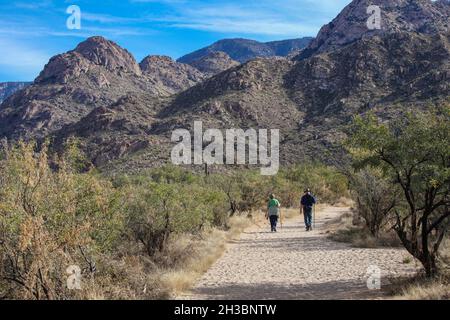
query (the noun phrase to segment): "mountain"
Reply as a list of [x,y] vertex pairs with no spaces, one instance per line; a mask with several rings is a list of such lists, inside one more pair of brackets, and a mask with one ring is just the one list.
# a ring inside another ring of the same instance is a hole
[[279,128],[284,138],[281,155],[283,163],[293,163],[306,160],[319,160],[331,162],[335,156],[342,152],[338,143],[343,136],[342,130],[355,114],[361,114],[371,110],[384,119],[390,119],[408,110],[414,110],[428,105],[450,102],[450,35],[429,35],[404,32],[366,38],[329,53],[323,53],[298,62],[291,62],[285,59],[257,59],[223,73],[182,93],[160,113],[161,120],[153,126],[154,134],[163,135],[176,127],[182,127],[193,123],[195,119],[202,119],[204,126],[215,128]]
[[165,56],[148,56],[140,63],[140,67],[143,73],[148,79],[152,83],[157,87],[163,87],[168,88],[168,92],[172,94],[182,91],[204,80],[206,75],[204,74],[192,66],[174,61],[172,58]]
[[[450,2],[447,0],[432,1],[428,0],[354,0],[332,21],[328,24],[322,27],[316,38],[307,46],[306,50],[302,53],[301,58],[308,57],[314,54],[332,50],[347,45],[364,37],[370,37],[376,35],[382,35],[387,33],[406,32],[414,32],[428,34],[433,34],[441,32],[450,32],[450,26],[449,18],[450,12]],[[367,26],[369,15],[367,11],[370,5],[380,6],[381,12],[381,29],[369,30]]]
[[83,117],[96,108],[109,106],[124,96],[131,94],[145,95],[150,99],[155,99],[159,97],[166,97],[185,89],[203,80],[205,76],[195,69],[191,67],[163,57],[148,57],[139,65],[130,53],[113,42],[100,37],[92,37],[81,43],[73,50],[56,56],[51,59],[40,74],[30,86],[8,98],[0,107],[0,135],[10,138],[25,137],[41,138],[62,127],[67,124],[79,121]]
[[197,60],[201,59],[213,52],[223,52],[229,55],[234,60],[243,63],[255,58],[260,57],[288,56],[292,51],[296,51],[305,48],[313,38],[307,37],[304,38],[278,41],[264,43],[252,40],[244,39],[227,39],[221,40],[211,45],[184,56],[177,60],[180,62],[190,64]]
[[[124,50],[119,50],[120,60],[113,57],[98,59],[90,53],[69,52],[65,63],[56,65],[70,66],[71,86],[83,90],[91,90],[102,98],[82,108],[72,102],[74,97],[65,93],[69,88],[65,83],[52,77],[42,77],[33,84],[9,98],[0,108],[0,136],[12,137],[41,135],[51,137],[58,147],[69,137],[77,137],[91,160],[102,170],[131,172],[166,163],[170,158],[171,134],[177,128],[191,129],[195,120],[202,120],[204,128],[260,128],[281,130],[281,164],[288,164],[314,160],[333,163],[346,157],[340,143],[353,116],[371,111],[386,122],[407,112],[450,103],[450,33],[440,21],[448,21],[447,3],[441,1],[426,3],[422,0],[396,1],[398,6],[390,7],[389,17],[396,21],[402,21],[399,17],[408,18],[401,24],[415,26],[404,30],[393,27],[383,32],[362,31],[360,19],[355,19],[355,13],[365,12],[368,1],[354,0],[334,21],[342,21],[349,32],[339,29],[349,39],[339,42],[334,27],[322,28],[319,34],[320,43],[313,44],[294,59],[278,57],[258,58],[233,66],[195,83],[184,82],[191,75],[201,71],[163,57],[151,57],[143,60],[138,71]],[[155,90],[171,83],[149,81],[167,73],[180,72],[176,79],[188,88],[175,94]],[[59,123],[41,121],[38,126],[32,120],[45,109],[56,119],[69,118]],[[220,60],[229,61],[225,53],[210,53],[208,57],[196,61]],[[110,83],[100,90],[95,77],[100,71]],[[439,12],[444,16],[436,20],[426,20],[427,15]],[[36,102],[43,103],[46,108],[31,108]],[[89,51],[98,52],[97,45]]]
[[151,91],[156,94],[157,90],[146,83],[141,76],[142,72],[131,54],[114,43],[100,37],[93,37],[79,44],[74,50],[52,57],[33,84],[8,98],[2,105],[0,109],[0,134],[10,138],[19,137],[31,137],[40,138],[68,123],[77,121],[83,116],[96,107],[109,105],[122,96],[130,92],[136,92],[143,93]]
[[21,89],[30,84],[29,82],[2,82],[4,83],[0,83],[0,104],[10,96],[17,91]]
[[198,59],[191,62],[190,65],[194,67],[200,71],[204,74],[210,77],[236,66],[240,64],[240,63],[236,61],[231,59],[226,53],[219,51],[214,51]]
[[450,36],[431,35],[402,32],[394,34],[376,36],[358,41],[350,45],[329,53],[323,53],[298,62],[281,59],[256,59],[221,73],[163,102],[147,101],[129,98],[110,107],[95,111],[77,124],[61,130],[66,137],[71,136],[81,137],[84,142],[85,149],[97,165],[105,169],[127,172],[165,163],[168,159],[172,144],[170,137],[173,130],[179,128],[191,129],[195,120],[202,120],[204,128],[265,128],[280,129],[282,138],[280,156],[283,165],[318,160],[332,164],[344,155],[339,143],[344,136],[344,129],[354,115],[373,111],[381,118],[387,120],[397,117],[407,111],[413,111],[431,105],[450,103]]

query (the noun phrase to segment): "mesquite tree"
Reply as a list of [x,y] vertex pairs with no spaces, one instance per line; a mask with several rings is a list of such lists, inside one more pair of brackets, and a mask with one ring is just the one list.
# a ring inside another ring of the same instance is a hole
[[355,118],[347,145],[353,156],[355,166],[359,168],[369,166],[380,168],[390,182],[402,190],[402,204],[397,204],[394,209],[396,222],[394,229],[408,252],[420,261],[424,266],[427,276],[434,276],[438,273],[437,260],[440,246],[445,236],[448,227],[450,198],[450,110],[448,106],[439,112],[435,110],[414,115],[409,114],[401,119],[391,121],[389,125],[380,123],[373,114],[365,118],[359,117]]
[[387,224],[389,215],[396,206],[398,193],[396,189],[385,179],[381,177],[380,170],[373,170],[365,169],[350,175],[350,186],[353,191],[352,193],[356,203],[359,214],[365,221],[367,227],[374,237],[378,237],[381,229]]

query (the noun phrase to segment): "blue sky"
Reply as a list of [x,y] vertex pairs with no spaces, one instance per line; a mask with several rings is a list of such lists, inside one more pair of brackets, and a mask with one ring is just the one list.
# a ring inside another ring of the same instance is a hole
[[[209,1],[191,0],[80,0],[0,0],[0,81],[32,81],[53,55],[73,49],[77,44],[89,36],[100,35],[114,41],[131,52],[138,61],[150,54],[161,54],[177,58],[221,39],[239,37],[267,41],[316,35],[321,26],[329,22],[351,1],[347,0],[213,0]],[[65,24],[69,16],[65,10],[71,5],[78,5],[81,10],[81,30],[69,30]]]

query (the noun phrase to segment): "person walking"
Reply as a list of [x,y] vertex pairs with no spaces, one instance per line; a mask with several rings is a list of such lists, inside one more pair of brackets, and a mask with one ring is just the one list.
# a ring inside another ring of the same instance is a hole
[[316,203],[316,199],[315,198],[312,194],[310,189],[309,188],[305,189],[304,194],[301,199],[300,212],[301,215],[303,212],[306,230],[306,231],[310,231],[312,230],[313,208]]
[[280,217],[280,206],[281,208],[280,202],[276,199],[274,194],[271,194],[270,197],[268,205],[268,212],[267,210],[266,218],[270,220],[271,228],[271,232],[277,232],[277,228],[278,220]]

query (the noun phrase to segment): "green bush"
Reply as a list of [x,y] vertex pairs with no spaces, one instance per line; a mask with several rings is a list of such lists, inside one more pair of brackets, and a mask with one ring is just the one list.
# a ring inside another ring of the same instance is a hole
[[319,164],[307,164],[305,165],[298,165],[291,168],[283,169],[281,173],[282,177],[288,180],[292,190],[296,190],[298,199],[302,195],[305,188],[310,188],[321,203],[334,203],[341,199],[349,196],[348,189],[348,181],[346,177],[337,170],[333,168]]

